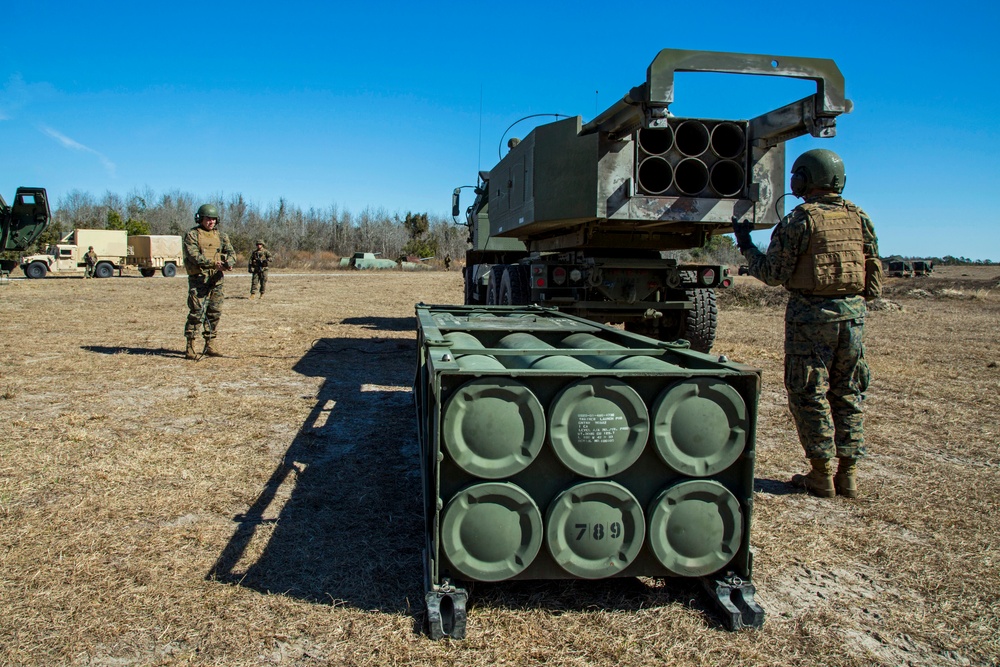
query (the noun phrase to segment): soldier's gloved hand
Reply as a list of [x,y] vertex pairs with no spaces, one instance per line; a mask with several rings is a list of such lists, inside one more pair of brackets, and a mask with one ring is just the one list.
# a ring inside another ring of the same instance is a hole
[[734,216],[732,219],[734,236],[738,247],[740,251],[744,251],[754,246],[750,234],[754,230],[754,226],[751,222],[747,221],[740,222],[738,218]]

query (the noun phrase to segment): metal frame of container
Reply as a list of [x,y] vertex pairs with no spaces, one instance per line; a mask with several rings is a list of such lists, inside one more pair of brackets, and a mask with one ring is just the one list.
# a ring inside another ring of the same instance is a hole
[[530,579],[597,579],[634,576],[699,578],[718,604],[727,628],[760,627],[765,613],[754,601],[750,540],[757,409],[761,371],[717,356],[693,352],[683,343],[661,342],[544,307],[430,306],[416,306],[419,356],[414,390],[420,444],[426,543],[424,561],[428,632],[432,638],[465,636],[467,593],[458,582]]

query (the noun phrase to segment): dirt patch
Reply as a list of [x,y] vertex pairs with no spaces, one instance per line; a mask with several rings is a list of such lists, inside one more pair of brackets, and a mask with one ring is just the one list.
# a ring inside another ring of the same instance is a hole
[[[793,490],[785,480],[805,467],[782,389],[783,291],[742,280],[740,303],[722,301],[717,352],[763,369],[753,530],[755,584],[768,617],[760,631],[722,631],[700,587],[683,580],[515,583],[473,587],[468,640],[434,643],[421,634],[422,604],[420,476],[411,390],[416,358],[413,303],[456,303],[463,293],[458,272],[297,274],[274,272],[265,301],[248,300],[249,279],[235,274],[228,282],[220,339],[226,358],[183,360],[184,282],[181,278],[15,281],[0,287],[0,417],[6,425],[0,463],[0,663],[106,665],[199,664],[709,665],[996,665],[1000,659],[1000,448],[994,415],[1000,413],[1000,375],[994,331],[1000,318],[1000,290],[982,288],[975,298],[952,298],[935,291],[973,287],[912,279],[890,298],[903,309],[870,313],[866,335],[875,381],[869,396],[866,435],[872,453],[861,469],[861,499],[820,501]],[[906,295],[912,289],[927,289],[931,298]]]

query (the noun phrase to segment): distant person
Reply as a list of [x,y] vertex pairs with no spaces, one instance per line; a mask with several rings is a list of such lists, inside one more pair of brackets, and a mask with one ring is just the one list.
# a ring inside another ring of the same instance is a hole
[[450,270],[450,268],[452,261],[450,254],[447,254],[444,259],[444,266],[446,270]]
[[[846,180],[844,164],[838,154],[824,148],[805,152],[792,164],[791,194],[804,199],[775,228],[766,254],[758,250],[750,239],[751,223],[733,220],[733,228],[739,249],[747,260],[749,274],[770,285],[783,285],[790,293],[786,309],[785,358],[784,379],[789,406],[812,471],[805,475],[794,475],[791,482],[820,497],[857,497],[856,471],[858,461],[865,456],[862,404],[871,379],[863,343],[866,301],[880,297],[882,290],[882,272],[876,234],[871,219],[858,207],[841,196]],[[832,472],[832,458],[840,459],[836,473]]]
[[205,342],[203,355],[216,357],[221,355],[216,339],[224,296],[224,272],[234,268],[236,260],[235,251],[227,235],[218,231],[219,214],[216,205],[206,204],[201,206],[195,216],[196,226],[186,233],[183,244],[183,258],[188,277],[188,314],[185,327],[187,343],[185,354],[186,359],[198,359],[194,344],[200,326]]
[[93,278],[95,273],[96,265],[98,260],[98,256],[95,251],[93,246],[89,246],[88,252],[84,255],[85,269],[85,279]]
[[271,257],[269,252],[266,248],[263,239],[256,241],[256,248],[251,254],[249,260],[248,271],[252,274],[252,278],[250,296],[251,300],[257,293],[259,288],[260,299],[264,297],[268,274],[268,268]]

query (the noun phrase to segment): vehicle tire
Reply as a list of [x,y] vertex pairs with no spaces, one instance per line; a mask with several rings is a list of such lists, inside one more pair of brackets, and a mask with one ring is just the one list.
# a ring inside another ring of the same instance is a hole
[[177,271],[176,269],[176,265],[172,263],[168,263],[163,266],[161,271],[162,275],[167,278],[175,277]]
[[503,272],[500,284],[500,305],[526,305],[530,298],[527,283],[527,268],[520,265],[508,265]]
[[24,268],[25,276],[30,279],[40,279],[45,277],[47,273],[47,268],[45,264],[41,262],[32,262]]
[[681,327],[680,337],[689,341],[693,350],[706,353],[710,351],[716,337],[718,314],[715,290],[708,288],[685,289],[688,299],[693,302],[694,308],[687,311]]
[[144,277],[152,277],[156,274],[154,269],[142,268],[144,269],[140,269],[140,274]]
[[489,281],[487,288],[486,301],[486,305],[500,305],[501,282],[504,274],[505,265],[495,265],[490,268]]
[[669,342],[683,339],[688,341],[692,350],[706,353],[710,351],[716,336],[718,311],[714,289],[702,288],[695,288],[676,292],[670,295],[678,300],[683,296],[694,304],[691,310],[664,310],[662,319],[649,321],[625,321],[625,330],[659,340]]
[[99,263],[95,268],[94,274],[96,278],[108,278],[112,277],[114,271],[112,265],[107,263]]
[[474,287],[472,277],[471,277],[474,272],[474,267],[470,266],[465,266],[462,270],[464,285],[464,305],[473,305]]

